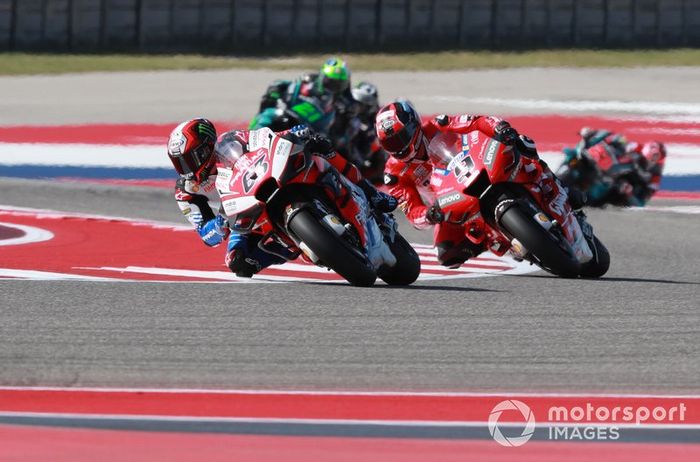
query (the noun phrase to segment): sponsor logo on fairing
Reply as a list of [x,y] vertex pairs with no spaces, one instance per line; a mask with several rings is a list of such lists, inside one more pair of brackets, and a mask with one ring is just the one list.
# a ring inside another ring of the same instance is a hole
[[450,194],[442,196],[438,198],[438,204],[441,208],[451,204],[464,200],[464,198],[459,192],[455,192]]
[[219,168],[217,172],[216,183],[217,190],[221,193],[227,193],[231,191],[231,185],[230,181],[233,175],[232,169],[223,168]]
[[465,154],[469,152],[470,146],[469,140],[469,136],[465,134],[464,133],[461,137],[462,145],[462,152]]
[[491,168],[493,164],[494,158],[500,144],[497,140],[490,141],[485,150],[484,163],[487,167]]
[[475,130],[470,133],[470,140],[471,144],[475,144],[478,143],[479,139],[479,132]]

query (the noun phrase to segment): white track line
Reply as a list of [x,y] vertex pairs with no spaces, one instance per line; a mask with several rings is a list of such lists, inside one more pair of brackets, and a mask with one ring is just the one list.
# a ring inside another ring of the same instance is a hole
[[[164,147],[157,145],[116,145],[39,143],[35,144],[19,143],[0,143],[0,164],[9,166],[22,165],[86,167],[119,168],[162,168],[174,171],[172,165],[165,154]],[[31,153],[31,156],[23,155],[23,153]]]
[[657,394],[589,393],[545,392],[540,393],[534,392],[507,391],[497,392],[426,391],[378,390],[375,391],[329,390],[242,389],[169,388],[110,387],[68,387],[46,386],[0,386],[0,391],[21,391],[78,392],[111,393],[148,393],[217,394],[266,395],[351,396],[441,397],[535,397],[629,398],[700,399],[700,394],[692,395]]
[[15,278],[10,280],[24,279],[33,280],[70,280],[93,281],[106,281],[113,282],[114,279],[103,277],[95,277],[73,274],[41,271],[29,270],[22,270],[6,268],[0,268],[0,277],[4,277]]
[[700,206],[646,206],[644,207],[631,207],[626,209],[626,210],[638,212],[661,212],[683,214],[700,214]]
[[[0,417],[17,417],[80,420],[110,420],[170,422],[223,423],[251,423],[325,425],[347,425],[354,426],[359,425],[403,427],[428,426],[433,427],[479,427],[487,425],[488,420],[480,421],[465,421],[451,420],[447,421],[425,420],[356,419],[307,418],[249,417],[228,417],[152,415],[120,414],[64,413],[19,412],[0,412]],[[576,427],[583,428],[590,427],[607,428],[612,427],[624,429],[700,429],[700,424],[690,423],[686,424],[676,423],[648,423],[606,422],[575,422],[553,421],[537,421],[537,427]],[[513,427],[522,427],[525,422],[499,422],[498,426]]]
[[700,104],[667,102],[598,100],[574,100],[562,101],[542,99],[520,99],[477,97],[467,97],[455,95],[424,95],[411,98],[418,100],[427,100],[439,102],[459,102],[468,105],[481,104],[525,109],[540,110],[584,112],[598,112],[603,111],[666,115],[700,116]]
[[71,212],[48,209],[44,209],[6,205],[0,204],[0,215],[19,216],[26,216],[50,219],[75,218],[93,219],[122,222],[136,226],[146,226],[158,229],[165,229],[177,231],[194,231],[191,226],[178,223],[165,222],[132,218],[119,216],[114,216],[76,212]]

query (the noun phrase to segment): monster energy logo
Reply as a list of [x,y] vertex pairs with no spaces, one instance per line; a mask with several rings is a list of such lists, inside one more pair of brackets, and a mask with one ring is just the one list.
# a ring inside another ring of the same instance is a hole
[[216,138],[216,134],[213,128],[207,125],[203,124],[199,124],[198,127],[198,132],[202,135],[207,135],[213,138]]

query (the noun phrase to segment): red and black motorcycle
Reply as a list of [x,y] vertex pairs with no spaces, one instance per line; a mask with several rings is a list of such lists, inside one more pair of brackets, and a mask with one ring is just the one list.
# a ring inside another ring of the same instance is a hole
[[273,240],[286,246],[294,252],[300,251],[305,259],[314,264],[332,269],[353,285],[372,286],[377,277],[392,285],[409,285],[419,277],[420,261],[416,252],[400,234],[393,216],[373,210],[361,189],[342,176],[324,159],[309,152],[304,147],[279,136],[266,127],[249,133],[249,152],[242,152],[233,135],[225,135],[217,142],[217,189],[221,195],[222,207],[229,219],[229,225],[234,232],[258,233],[264,236],[259,245],[265,250],[265,244]]
[[466,237],[474,243],[483,244],[495,254],[501,256],[510,251],[516,258],[528,260],[553,274],[565,277],[601,277],[609,268],[609,255],[607,249],[597,238],[581,212],[574,213],[564,193],[555,198],[546,198],[541,187],[543,171],[539,161],[523,155],[514,147],[505,145],[477,130],[465,135],[450,133],[440,133],[429,143],[428,152],[435,167],[431,179],[431,186],[437,197],[437,203],[444,213],[446,221],[464,226]]

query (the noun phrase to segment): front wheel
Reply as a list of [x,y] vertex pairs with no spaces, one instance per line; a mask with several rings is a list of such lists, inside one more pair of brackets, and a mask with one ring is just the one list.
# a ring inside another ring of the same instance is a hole
[[421,264],[419,256],[410,244],[397,231],[394,241],[389,246],[397,261],[393,267],[383,268],[379,270],[378,275],[383,281],[389,285],[395,285],[400,286],[409,285],[416,281],[420,273],[421,268]]
[[330,268],[348,281],[351,285],[366,287],[372,286],[376,280],[377,275],[368,259],[363,257],[351,248],[349,244],[333,231],[321,223],[311,211],[304,209],[297,212],[289,221],[288,226],[292,233],[308,247],[320,260],[326,266]]
[[593,259],[581,266],[580,275],[583,278],[600,278],[608,271],[610,264],[610,256],[608,251],[604,244],[595,236],[593,236],[593,240],[586,240],[594,253]]
[[501,216],[500,223],[510,235],[518,240],[539,263],[541,267],[554,274],[564,277],[578,277],[580,269],[580,264],[569,244],[563,237],[558,238],[535,221],[535,219],[515,204],[505,211]]

